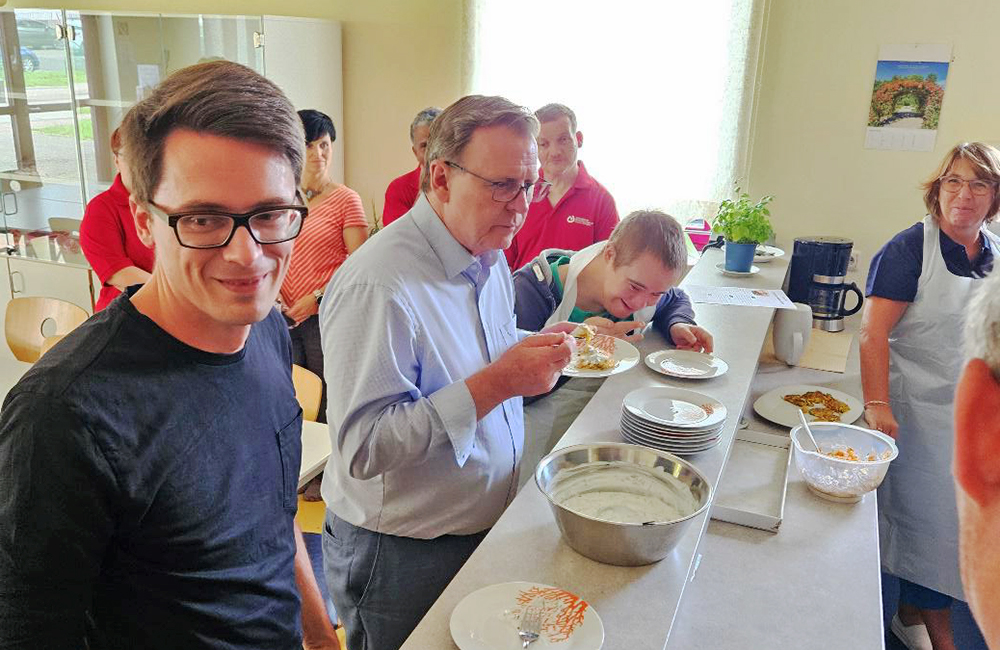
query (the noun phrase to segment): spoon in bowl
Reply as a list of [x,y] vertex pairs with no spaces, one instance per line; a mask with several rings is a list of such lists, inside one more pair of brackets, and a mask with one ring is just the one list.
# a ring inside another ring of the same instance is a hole
[[797,409],[800,421],[802,424],[817,452],[821,454],[823,453],[820,447],[815,439],[807,421],[801,409]]

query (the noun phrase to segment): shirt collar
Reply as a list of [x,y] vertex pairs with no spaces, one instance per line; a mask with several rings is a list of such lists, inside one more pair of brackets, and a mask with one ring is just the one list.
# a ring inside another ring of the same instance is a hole
[[590,186],[593,184],[593,180],[587,171],[583,161],[578,161],[578,172],[577,177],[574,183],[574,188],[585,188]]
[[964,247],[948,236],[942,228],[940,235],[941,252],[943,257],[950,258],[956,261],[961,260],[963,265],[969,268],[974,277],[982,277],[992,269],[995,255],[998,251],[994,251],[994,245],[991,239],[981,229],[979,236],[982,247],[978,256],[973,260],[969,261]]
[[[414,221],[441,263],[447,278],[451,279],[465,271],[475,264],[486,264],[469,253],[453,236],[430,204],[425,194],[421,193],[412,209]],[[488,255],[491,251],[483,254]]]
[[128,204],[130,194],[129,190],[125,188],[120,174],[117,174],[109,190],[109,192],[114,199],[120,203]]

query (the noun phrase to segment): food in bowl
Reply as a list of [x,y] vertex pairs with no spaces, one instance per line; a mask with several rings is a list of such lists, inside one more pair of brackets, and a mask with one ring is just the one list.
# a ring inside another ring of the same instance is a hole
[[[899,454],[892,438],[882,433],[857,426],[839,423],[818,422],[809,425],[813,435],[821,449],[835,451],[831,454],[815,452],[804,428],[800,425],[792,429],[791,434],[797,466],[808,487],[819,496],[835,501],[850,502],[859,501],[863,495],[877,488],[884,478],[890,462]],[[841,452],[847,458],[840,458],[837,452]],[[850,458],[852,452],[856,459]]]
[[[711,507],[712,485],[692,464],[670,453],[632,444],[601,442],[561,448],[552,452],[540,461],[535,470],[535,482],[547,500],[565,542],[580,554],[596,561],[619,566],[641,566],[660,561],[671,552],[694,521]],[[591,471],[608,472],[610,478],[638,477],[641,485],[650,480],[660,481],[669,476],[665,487],[654,486],[606,485],[604,477],[589,483],[592,488],[596,483],[597,491],[628,492],[637,497],[651,496],[664,502],[662,506],[636,497],[627,512],[603,510],[607,497],[581,497],[574,506],[599,515],[585,514],[563,504],[589,491],[583,475]],[[688,512],[693,505],[695,509],[685,516],[664,520],[659,516]],[[632,519],[636,523],[620,523],[611,519]],[[592,498],[599,503],[582,503]],[[566,472],[574,468],[587,468],[574,472]],[[637,474],[631,468],[640,468]]]
[[671,521],[688,516],[699,508],[698,502],[687,485],[665,472],[663,468],[652,468],[619,461],[589,463],[559,470],[550,489],[551,498],[561,506],[582,515],[616,523],[635,524],[662,521]]
[[[823,452],[827,456],[838,459],[856,462],[860,462],[862,460],[852,446],[844,448],[840,448],[829,451]],[[870,452],[863,461],[867,462],[872,462],[880,459],[874,452]],[[891,452],[887,450],[882,453],[881,458],[884,459],[888,458]]]

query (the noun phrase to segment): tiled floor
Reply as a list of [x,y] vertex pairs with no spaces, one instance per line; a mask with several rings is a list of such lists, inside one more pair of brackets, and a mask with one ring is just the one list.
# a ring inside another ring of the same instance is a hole
[[[988,650],[985,642],[974,620],[968,607],[965,603],[958,603],[952,607],[952,620],[955,644],[958,650]],[[891,619],[896,610],[898,598],[898,580],[887,574],[882,574],[883,610],[884,626],[886,633],[885,650],[905,650],[907,649],[889,629]]]

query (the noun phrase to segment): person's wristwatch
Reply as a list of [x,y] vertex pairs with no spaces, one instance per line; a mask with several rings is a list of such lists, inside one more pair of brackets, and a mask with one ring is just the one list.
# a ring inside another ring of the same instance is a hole
[[318,289],[313,292],[313,295],[317,304],[320,304],[323,296],[323,291],[322,289]]

